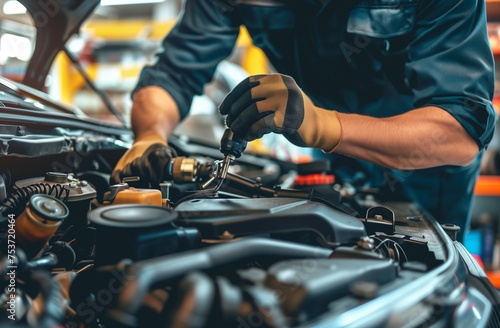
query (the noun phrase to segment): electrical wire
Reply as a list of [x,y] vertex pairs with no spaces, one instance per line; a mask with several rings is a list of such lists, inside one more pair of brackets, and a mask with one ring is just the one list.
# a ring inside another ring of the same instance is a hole
[[384,256],[389,257],[390,257],[390,253],[389,249],[385,243],[385,241],[377,237],[374,236],[370,237],[378,241],[379,243],[374,249],[373,251],[375,252],[375,251],[379,250],[379,252],[382,252],[378,249],[383,245],[385,248],[385,252],[383,254]]
[[173,207],[175,207],[184,202],[188,200],[202,198],[202,199],[207,198],[213,198],[217,197],[226,196],[223,198],[248,198],[248,197],[241,195],[228,192],[214,188],[209,188],[211,189],[206,189],[193,192],[181,198],[175,202]]
[[212,198],[216,196],[218,192],[213,188],[209,188],[211,189],[207,189],[191,193],[183,197],[175,202],[175,206],[176,206],[188,200],[200,198]]
[[65,186],[61,184],[38,183],[26,186],[25,186],[14,191],[7,197],[3,200],[1,206],[1,213],[4,215],[11,213],[17,215],[21,214],[24,209],[26,204],[31,197],[36,194],[44,194],[49,195],[62,200],[62,201],[67,202],[69,195],[70,190]]
[[402,246],[395,242],[394,241],[396,248],[399,248],[404,256],[405,260],[405,262],[408,262],[409,261],[407,256],[402,247]]
[[[374,252],[379,251],[380,253],[380,249],[383,245],[385,248],[387,253],[383,255],[393,258],[399,262],[401,262],[401,258],[400,254],[404,255],[404,262],[408,262],[408,258],[403,248],[395,241],[391,239],[385,239],[383,240],[377,237],[371,237],[374,239],[378,241],[379,241],[379,243],[373,250]],[[391,243],[394,246],[393,251],[396,255],[392,257],[390,248],[387,245],[387,243]]]

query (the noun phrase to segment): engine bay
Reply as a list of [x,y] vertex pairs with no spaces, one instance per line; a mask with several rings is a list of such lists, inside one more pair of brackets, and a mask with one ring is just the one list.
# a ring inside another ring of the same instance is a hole
[[[0,327],[80,328],[135,327],[242,327],[348,327],[352,328],[399,327],[500,327],[499,295],[473,257],[456,238],[458,226],[440,223],[416,204],[394,192],[363,185],[367,173],[362,168],[348,165],[348,172],[342,171],[327,159],[301,164],[246,152],[244,143],[228,135],[213,143],[203,131],[213,131],[213,120],[202,119],[204,126],[193,124],[168,139],[177,156],[159,169],[164,181],[153,185],[132,174],[118,183],[110,183],[110,176],[117,162],[132,143],[133,137],[125,119],[104,94],[94,86],[66,44],[99,4],[98,0],[61,1],[49,24],[37,24],[36,45],[22,84],[0,78],[0,282]],[[42,91],[53,61],[63,51],[120,124],[91,118],[77,108],[55,101]],[[19,0],[35,19],[48,8],[44,1]]]
[[[165,181],[158,186],[144,186],[132,176],[118,184],[109,185],[110,163],[122,154],[124,147],[111,137],[88,132],[86,137],[60,133],[60,137],[50,136],[5,137],[12,127],[4,130],[5,150],[0,170],[2,178],[2,254],[3,300],[14,299],[16,324],[31,327],[287,327],[313,326],[356,327],[399,327],[408,322],[407,327],[420,327],[449,322],[460,313],[463,299],[487,312],[492,308],[483,295],[466,287],[470,254],[453,242],[456,226],[440,226],[416,205],[409,201],[385,199],[380,191],[357,188],[317,176],[329,176],[334,169],[322,161],[296,165],[247,154],[232,163],[222,184],[216,181],[221,155],[217,149],[174,138],[172,142],[179,155],[169,163]],[[312,184],[304,186],[299,176],[315,176]],[[9,318],[9,303],[5,302],[3,318]],[[469,318],[468,323],[486,322]]]

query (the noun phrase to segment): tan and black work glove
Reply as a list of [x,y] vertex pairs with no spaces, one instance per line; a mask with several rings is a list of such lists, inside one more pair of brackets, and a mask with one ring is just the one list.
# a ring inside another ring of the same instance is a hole
[[341,125],[336,112],[316,107],[298,86],[292,77],[279,74],[271,74],[269,75],[259,75],[251,76],[241,82],[226,96],[219,108],[221,115],[227,115],[226,123],[236,135],[250,141],[261,137],[265,134],[272,132],[284,135],[289,141],[298,146],[318,148],[331,153],[339,144],[342,136]]
[[153,184],[157,184],[162,181],[166,172],[166,168],[172,158],[177,155],[174,149],[170,148],[164,138],[159,135],[153,134],[142,137],[136,140],[130,149],[121,157],[112,173],[111,178],[111,183],[120,183],[124,177],[137,176],[146,181]]

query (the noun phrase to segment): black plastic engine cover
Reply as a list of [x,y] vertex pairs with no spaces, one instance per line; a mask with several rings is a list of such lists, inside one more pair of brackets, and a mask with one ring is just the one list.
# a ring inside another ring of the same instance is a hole
[[179,225],[197,228],[205,239],[215,238],[216,239],[226,231],[236,236],[266,233],[301,231],[314,231],[321,235],[327,243],[335,244],[355,241],[366,234],[364,226],[359,219],[340,212],[320,203],[308,200],[291,198],[264,198],[242,199],[222,199],[194,199],[180,204],[175,210],[180,218],[175,222]]
[[392,260],[388,259],[327,259],[311,258],[307,259],[282,261],[269,268],[265,283],[266,287],[273,289],[283,301],[281,305],[286,314],[294,317],[311,318],[325,311],[330,302],[349,294],[351,284],[361,282],[375,283],[377,285],[386,283],[395,279],[397,275],[397,268]]

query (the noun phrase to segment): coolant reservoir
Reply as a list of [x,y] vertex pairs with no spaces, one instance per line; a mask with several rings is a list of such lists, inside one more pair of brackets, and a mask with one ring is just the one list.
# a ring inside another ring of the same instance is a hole
[[131,187],[118,192],[113,202],[113,205],[130,204],[136,204],[149,205],[162,206],[162,195],[160,190],[152,189],[138,189]]
[[110,204],[114,205],[135,204],[147,205],[160,206],[162,205],[162,195],[160,190],[154,189],[142,189],[131,187],[126,183],[121,183],[110,186],[110,191],[104,194],[104,204],[108,205]]

